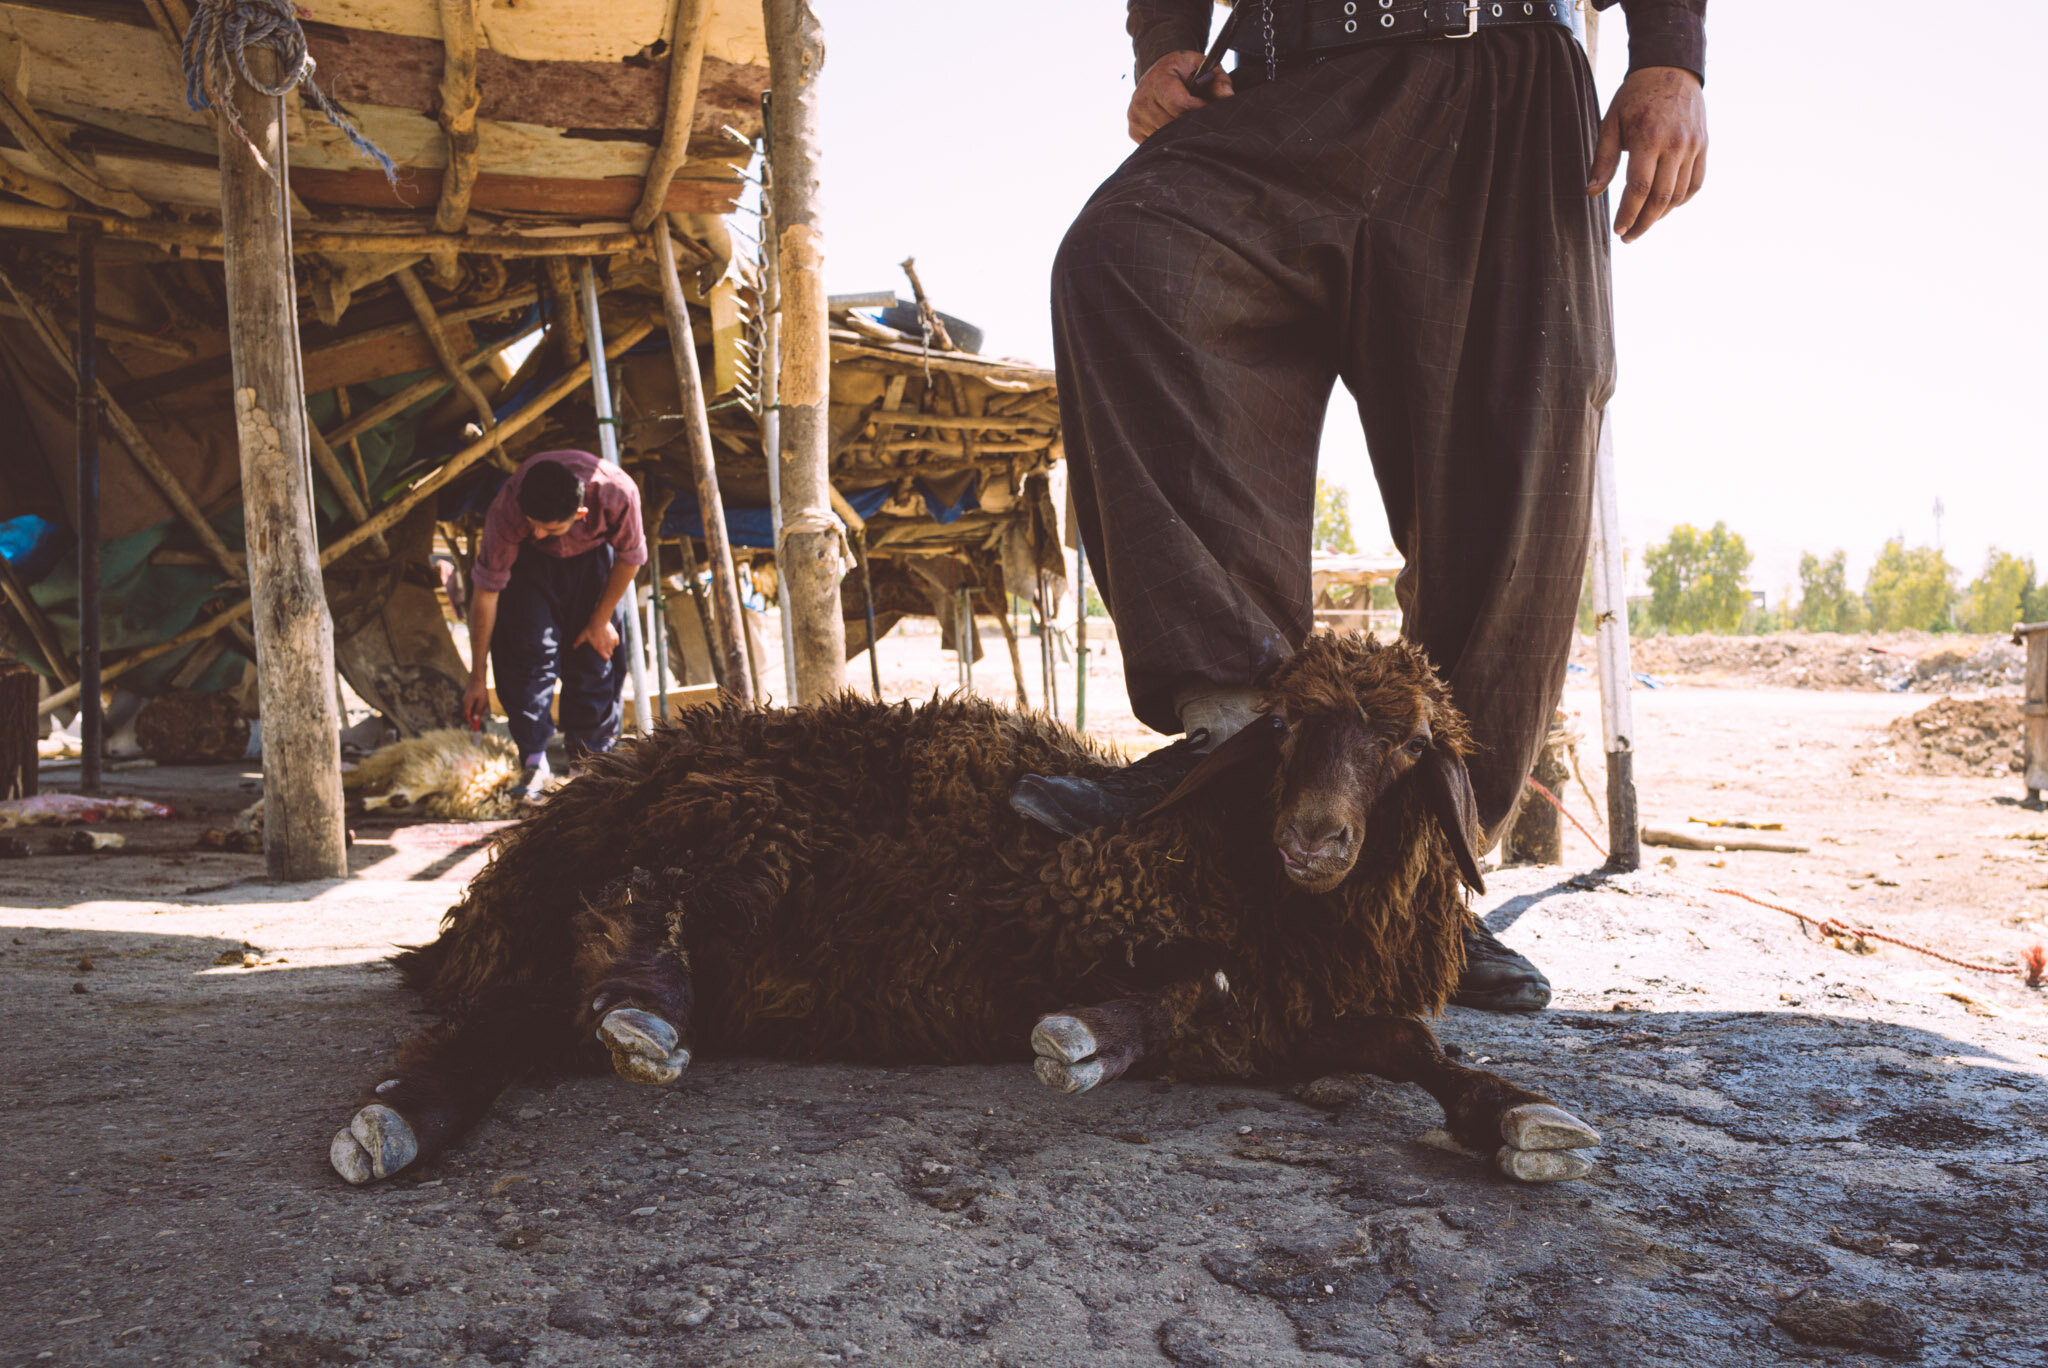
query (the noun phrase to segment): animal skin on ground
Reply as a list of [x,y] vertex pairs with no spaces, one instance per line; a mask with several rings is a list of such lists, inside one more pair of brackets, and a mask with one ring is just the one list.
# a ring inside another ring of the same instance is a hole
[[387,808],[421,813],[437,820],[501,820],[521,816],[523,804],[508,794],[521,772],[517,750],[511,740],[483,733],[451,728],[433,730],[381,747],[344,774],[344,789],[362,792],[365,811]]
[[1056,722],[965,697],[893,707],[847,695],[803,709],[706,708],[597,760],[501,842],[433,943],[398,956],[404,977],[441,1021],[401,1047],[396,1073],[377,1085],[329,1147],[332,1164],[350,1182],[371,1182],[447,1147],[522,1075],[612,1063],[622,1077],[659,1086],[680,1077],[695,1050],[870,1063],[1031,1060],[1041,1080],[1080,1092],[1135,1070],[1195,1081],[1367,1072],[1420,1084],[1443,1104],[1451,1136],[1523,1181],[1582,1176],[1599,1136],[1544,1097],[1447,1058],[1420,1017],[1441,1010],[1461,972],[1466,882],[1478,887],[1466,728],[1422,653],[1406,644],[1319,633],[1265,682],[1265,717],[1208,756],[1164,804],[1126,824],[1065,839],[1013,814],[1006,797],[1024,773],[1104,775],[1117,763]]

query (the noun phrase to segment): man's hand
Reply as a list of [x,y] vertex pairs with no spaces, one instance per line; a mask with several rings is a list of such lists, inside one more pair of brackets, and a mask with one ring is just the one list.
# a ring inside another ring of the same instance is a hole
[[610,660],[619,643],[620,638],[609,617],[593,620],[575,639],[570,646],[572,650],[579,646],[588,645],[606,660]]
[[1630,73],[1618,90],[1600,127],[1588,192],[1589,197],[1606,191],[1625,150],[1630,158],[1624,187],[1613,229],[1627,243],[1638,239],[1672,209],[1689,201],[1702,187],[1706,165],[1707,133],[1703,93],[1699,81],[1690,71],[1675,67],[1646,67]]
[[1227,98],[1234,93],[1230,76],[1219,69],[1203,85],[1208,97],[1196,94],[1187,82],[1204,61],[1204,54],[1189,49],[1170,53],[1158,59],[1140,78],[1128,111],[1129,134],[1134,142],[1141,143],[1173,120],[1218,98]]
[[473,729],[482,728],[487,718],[488,699],[486,677],[480,673],[473,673],[465,690],[462,700],[462,714],[467,724]]

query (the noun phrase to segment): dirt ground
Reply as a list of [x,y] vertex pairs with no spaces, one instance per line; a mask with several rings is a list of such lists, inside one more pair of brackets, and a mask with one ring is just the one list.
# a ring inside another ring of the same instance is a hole
[[[1316,1106],[1281,1088],[1126,1082],[1067,1099],[1011,1067],[872,1069],[707,1058],[665,1092],[591,1076],[515,1089],[461,1150],[375,1189],[349,1189],[326,1168],[325,1147],[355,1092],[420,1019],[381,957],[422,937],[485,857],[486,828],[357,822],[351,882],[287,888],[260,883],[261,858],[190,850],[197,829],[248,802],[254,778],[234,768],[117,772],[119,789],[178,803],[178,822],[127,827],[129,852],[0,861],[0,1002],[10,1146],[0,1244],[0,1368],[31,1364],[888,1365],[1598,1365],[2048,1361],[2038,1293],[2048,1256],[2048,994],[1881,945],[1865,956],[1818,941],[1784,915],[1707,890],[1724,886],[2003,964],[2048,935],[2048,813],[2022,806],[2017,775],[1929,774],[1894,748],[1889,728],[1934,702],[1924,693],[1691,684],[1634,692],[1644,823],[1708,834],[1690,818],[1778,821],[1801,855],[1648,849],[1645,872],[1601,880],[1593,841],[1568,828],[1563,866],[1495,871],[1480,910],[1558,985],[1552,1010],[1521,1019],[1450,1010],[1441,1033],[1488,1066],[1550,1091],[1606,1134],[1594,1177],[1549,1188],[1515,1187],[1430,1139],[1440,1117],[1419,1090],[1376,1081],[1318,1090]],[[926,637],[882,643],[892,694],[953,687],[956,666]],[[1139,749],[1105,639],[1090,680],[1090,730]],[[1585,783],[1600,794],[1597,698],[1573,676]],[[976,685],[1007,699],[1008,663],[994,632]],[[1574,783],[1562,797],[1597,836],[1596,810]]]

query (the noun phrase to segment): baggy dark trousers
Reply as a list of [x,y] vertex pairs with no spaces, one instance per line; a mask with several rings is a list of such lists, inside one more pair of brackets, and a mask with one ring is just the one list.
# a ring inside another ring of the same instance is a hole
[[1605,202],[1585,195],[1599,113],[1585,53],[1561,27],[1488,29],[1473,39],[1376,44],[1255,85],[1176,120],[1145,142],[1093,196],[1065,238],[1054,267],[1053,314],[1064,435],[1083,544],[1116,623],[1135,715],[1157,731],[1179,731],[1172,695],[1186,685],[1244,686],[1291,653],[1312,626],[1309,564],[1318,445],[1331,385],[1341,377],[1357,403],[1393,536],[1407,563],[1397,587],[1407,636],[1425,647],[1470,719],[1482,751],[1469,766],[1489,844],[1511,813],[1561,695],[1586,558],[1598,426],[1614,380]]
[[508,729],[523,758],[543,752],[556,729],[549,707],[559,679],[561,727],[570,756],[610,750],[620,732],[622,691],[626,675],[624,601],[611,620],[623,640],[608,661],[589,645],[568,646],[583,630],[600,601],[613,564],[613,548],[604,544],[571,558],[550,556],[522,544],[505,589],[501,593],[489,651],[499,700],[506,713]]

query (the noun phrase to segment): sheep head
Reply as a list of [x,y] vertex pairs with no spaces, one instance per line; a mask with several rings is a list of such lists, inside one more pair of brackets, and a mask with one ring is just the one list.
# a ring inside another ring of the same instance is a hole
[[1473,747],[1467,725],[1422,650],[1402,641],[1382,643],[1367,635],[1318,633],[1263,680],[1265,717],[1212,752],[1168,802],[1175,801],[1223,775],[1261,762],[1272,770],[1274,819],[1270,838],[1287,879],[1308,893],[1334,890],[1352,872],[1364,848],[1367,828],[1382,800],[1402,791],[1414,791],[1445,832],[1465,883],[1483,892],[1474,843],[1477,824],[1473,793],[1464,758]]

